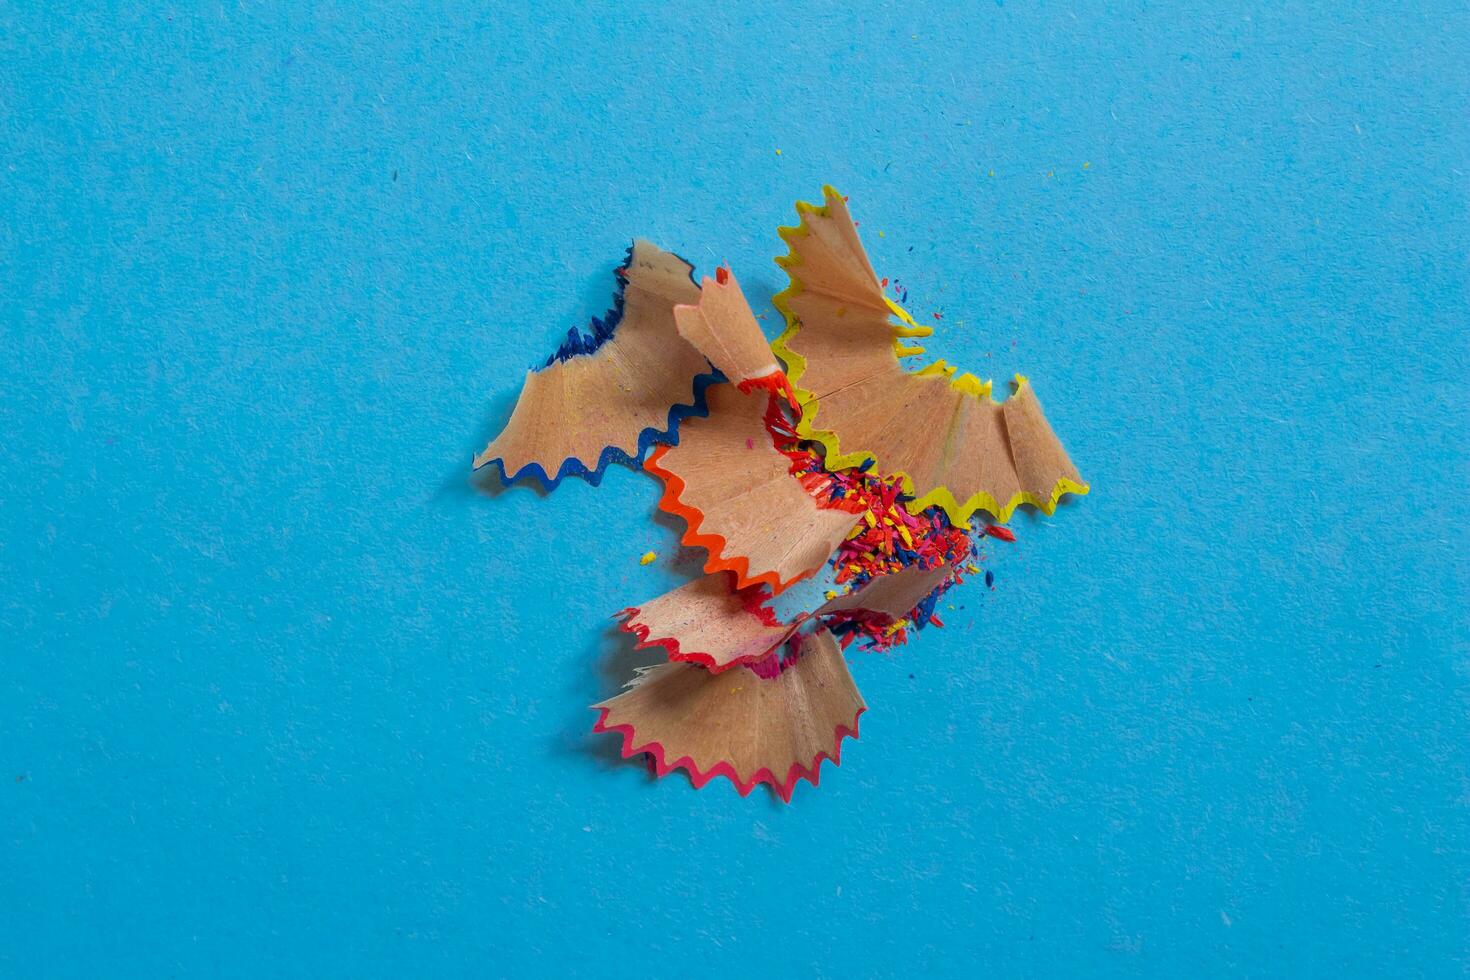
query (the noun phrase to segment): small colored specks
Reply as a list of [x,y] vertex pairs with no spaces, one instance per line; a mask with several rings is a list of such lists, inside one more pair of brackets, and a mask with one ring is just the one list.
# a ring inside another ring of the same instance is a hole
[[992,589],[994,588],[994,581],[995,579],[993,571],[987,570],[985,574],[985,582],[986,586]]
[[1084,170],[1085,169],[1089,169],[1090,167],[1090,162],[1084,162],[1082,166]]
[[746,449],[751,450],[755,449],[753,439],[747,437],[746,442]]
[[991,537],[1008,542],[1013,542],[1016,540],[1014,534],[1009,529],[995,525],[988,525],[983,529],[983,533]]
[[774,150],[776,156],[781,156],[782,154],[782,150],[778,148]]
[[991,168],[988,173],[988,176],[993,178],[995,175],[995,171]]
[[646,566],[652,563],[656,560],[657,556],[655,552],[650,550],[641,556],[639,565]]
[[880,238],[884,238],[885,237],[885,233],[881,230],[877,233]]
[[792,433],[779,448],[796,462],[792,472],[824,476],[820,491],[833,501],[861,507],[861,516],[838,549],[832,565],[837,583],[855,589],[879,576],[891,574],[912,565],[930,569],[942,564],[954,567],[957,571],[906,615],[892,622],[860,618],[841,624],[836,631],[844,637],[857,637],[867,649],[886,650],[906,643],[911,631],[942,625],[934,614],[937,601],[946,589],[962,580],[958,571],[968,563],[973,566],[974,540],[966,531],[953,527],[940,507],[930,508],[919,514],[910,514],[900,480],[871,474],[873,459],[869,456],[862,467],[827,472],[820,455],[802,446]]

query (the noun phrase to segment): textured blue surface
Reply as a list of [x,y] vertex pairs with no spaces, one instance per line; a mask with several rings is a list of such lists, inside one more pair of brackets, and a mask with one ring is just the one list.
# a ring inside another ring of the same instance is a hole
[[[870,7],[540,5],[536,14],[472,5],[5,5],[0,13],[0,933],[0,974],[11,976],[866,975],[1460,975],[1467,967],[1467,307],[1468,21],[1463,3],[1020,5]],[[586,731],[629,657],[606,617],[679,581],[675,526],[650,519],[656,484],[619,468],[601,485],[483,494],[468,483],[469,460],[506,417],[525,368],[607,304],[609,272],[634,234],[687,254],[705,273],[727,260],[776,330],[778,226],[829,180],[850,196],[878,268],[906,283],[915,314],[945,313],[931,352],[998,379],[1026,372],[1095,492],[1051,519],[1021,516],[992,594],[973,582],[940,603],[946,624],[895,657],[853,658],[870,709],[842,764],[790,806],[672,779],[655,783]]]

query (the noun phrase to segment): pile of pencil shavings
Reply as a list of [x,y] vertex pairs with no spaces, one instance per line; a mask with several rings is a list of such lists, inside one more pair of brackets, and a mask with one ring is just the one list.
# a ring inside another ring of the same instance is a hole
[[[863,703],[842,652],[852,641],[879,650],[906,642],[911,632],[938,623],[938,596],[979,569],[974,563],[977,533],[1014,541],[1002,525],[1023,502],[1051,514],[1062,495],[1088,492],[1023,376],[1003,403],[992,400],[990,385],[938,361],[918,371],[906,370],[899,359],[924,352],[911,339],[930,334],[887,296],[864,251],[844,199],[827,187],[822,208],[799,203],[800,225],[779,230],[790,252],[779,260],[791,285],[773,300],[786,319],[785,333],[768,346],[733,274],[726,268],[696,284],[691,264],[644,241],[635,242],[622,269],[615,309],[586,335],[574,331],[542,368],[529,372],[508,424],[475,460],[508,483],[531,476],[549,488],[571,474],[596,484],[609,462],[639,463],[664,484],[659,508],[684,519],[683,544],[705,551],[704,576],[618,615],[641,648],[662,648],[668,662],[645,669],[622,693],[599,704],[595,731],[621,733],[623,756],[648,754],[658,775],[685,768],[697,787],[722,774],[744,795],[764,781],[786,802],[802,777],[816,784],[823,758],[838,764],[842,739],[856,736]],[[769,605],[773,596],[830,565],[838,586],[818,608],[783,621]],[[995,524],[972,521],[983,510]]]

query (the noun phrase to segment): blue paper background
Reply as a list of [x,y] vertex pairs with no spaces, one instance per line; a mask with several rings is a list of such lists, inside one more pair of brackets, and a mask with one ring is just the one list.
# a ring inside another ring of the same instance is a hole
[[[1467,969],[1467,301],[1470,19],[1463,4],[996,4],[875,6],[495,4],[9,4],[0,9],[0,922],[0,973],[10,976],[865,975],[1457,975]],[[992,378],[1027,372],[1095,492],[1052,518],[1017,518],[1018,547],[996,551],[997,591],[972,584],[940,608],[947,621],[894,658],[853,658],[870,709],[859,740],[789,807],[616,764],[585,706],[614,687],[626,648],[604,630],[608,613],[679,582],[675,525],[651,519],[656,484],[639,473],[489,498],[467,484],[468,461],[505,419],[525,369],[609,302],[612,266],[635,233],[684,253],[706,272],[728,260],[775,330],[776,231],[828,181],[849,195],[877,267],[907,283],[915,314],[945,313],[931,351]]]

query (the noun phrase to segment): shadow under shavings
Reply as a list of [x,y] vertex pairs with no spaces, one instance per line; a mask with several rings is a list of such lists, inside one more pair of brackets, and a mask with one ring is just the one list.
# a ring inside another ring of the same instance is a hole
[[[508,420],[520,393],[518,388],[500,395],[483,413],[476,427],[470,450],[465,453],[462,463],[457,463],[441,482],[435,496],[439,498],[477,498],[481,496],[498,496],[511,488],[503,484],[491,466],[477,471],[473,467],[474,457],[503,429]],[[545,496],[545,492],[535,480],[522,481],[537,491],[539,496]]]
[[[789,280],[773,262],[743,269],[732,266],[732,270],[739,280],[760,328],[768,341],[780,335],[786,328],[785,316],[772,304],[771,299],[789,286]],[[704,274],[713,274],[713,269]]]
[[1060,497],[1057,504],[1057,510],[1070,509],[1078,506],[1085,500],[1092,495],[1090,490],[1088,494],[1080,494],[1067,493]]
[[[661,562],[672,572],[687,580],[699,578],[704,575],[704,565],[709,553],[702,547],[684,545],[680,542],[671,556],[666,559],[660,556]],[[651,523],[670,532],[671,537],[677,542],[681,539],[686,530],[686,524],[683,518],[655,508],[651,513]]]
[[[1014,510],[1009,521],[1011,525],[1024,525],[1028,532],[1048,526],[1054,520],[1061,518],[1064,512],[1081,505],[1090,495],[1080,495],[1068,493],[1059,498],[1054,512],[1049,515],[1031,503],[1024,503]],[[985,523],[993,523],[994,517],[985,511],[979,511],[975,523],[983,526],[978,519],[983,517]],[[1018,534],[1018,540],[1024,541],[1024,537]]]
[[639,765],[646,770],[650,783],[656,779],[652,767],[642,755],[625,760],[621,754],[622,738],[619,734],[595,733],[591,730],[598,716],[589,706],[616,695],[635,677],[638,669],[666,662],[666,654],[661,648],[635,650],[637,637],[620,629],[616,621],[609,619],[605,626],[595,634],[588,650],[568,660],[569,677],[567,687],[571,694],[572,705],[567,722],[553,738],[553,750],[556,754],[575,757],[592,762],[599,769],[606,770],[629,764]]

